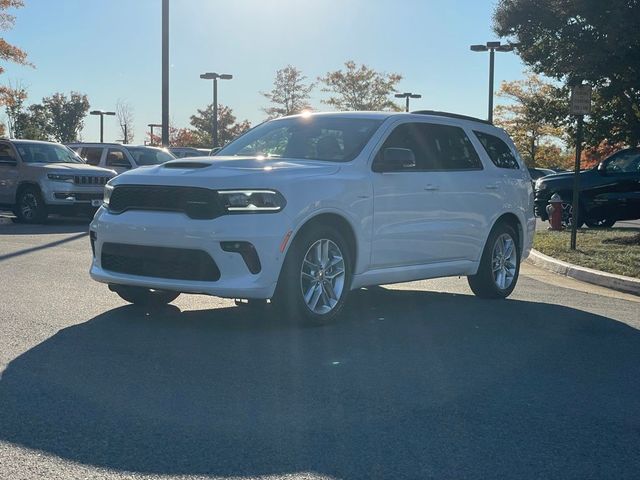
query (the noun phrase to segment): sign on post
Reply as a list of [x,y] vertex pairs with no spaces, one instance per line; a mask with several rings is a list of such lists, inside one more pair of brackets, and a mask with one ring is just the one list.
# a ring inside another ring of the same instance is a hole
[[580,204],[579,200],[580,180],[580,161],[582,145],[583,131],[583,123],[584,115],[590,114],[591,108],[591,100],[592,90],[590,85],[576,85],[572,87],[570,103],[570,114],[577,116],[576,143],[576,150],[574,174],[572,206],[572,217],[571,240],[570,246],[571,250],[576,250],[577,230],[580,222]]
[[577,85],[572,87],[570,105],[570,115],[589,115],[591,110],[591,105],[592,89],[590,85]]

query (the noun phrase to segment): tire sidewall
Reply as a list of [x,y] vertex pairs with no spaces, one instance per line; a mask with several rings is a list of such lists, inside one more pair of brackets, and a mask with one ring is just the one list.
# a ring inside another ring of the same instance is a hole
[[[31,223],[31,224],[44,222],[47,216],[46,206],[40,192],[37,188],[29,186],[22,189],[18,194],[14,213],[15,213],[20,223]],[[22,206],[24,197],[30,194],[35,197],[37,207],[32,218],[25,218],[23,215],[21,206]]]
[[[473,278],[474,283],[479,284],[479,291],[474,290],[477,295],[488,298],[506,298],[512,293],[516,286],[519,278],[521,255],[520,246],[516,232],[510,225],[503,223],[499,223],[494,227],[489,236],[483,252],[478,272]],[[492,269],[492,258],[497,239],[504,234],[508,234],[514,243],[516,250],[516,268],[513,280],[509,286],[505,289],[501,289],[496,285]]]

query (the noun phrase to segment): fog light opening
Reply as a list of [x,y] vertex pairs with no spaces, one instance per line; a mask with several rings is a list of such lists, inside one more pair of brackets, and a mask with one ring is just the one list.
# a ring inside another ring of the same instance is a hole
[[222,250],[228,252],[239,253],[242,257],[250,273],[255,274],[259,273],[261,270],[261,263],[255,247],[250,242],[240,241],[228,241],[220,243]]

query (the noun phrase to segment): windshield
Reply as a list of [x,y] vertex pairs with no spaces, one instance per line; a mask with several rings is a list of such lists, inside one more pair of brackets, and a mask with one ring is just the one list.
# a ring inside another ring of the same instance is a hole
[[381,123],[381,119],[369,119],[323,116],[289,118],[267,122],[246,133],[218,152],[216,156],[264,156],[268,158],[291,158],[343,162],[351,160],[356,157]]
[[48,143],[35,143],[22,142],[14,144],[23,161],[27,163],[85,163],[83,159],[70,149],[63,145]]
[[176,157],[164,150],[159,148],[149,147],[126,147],[138,166],[156,165],[161,164],[170,160],[174,160]]

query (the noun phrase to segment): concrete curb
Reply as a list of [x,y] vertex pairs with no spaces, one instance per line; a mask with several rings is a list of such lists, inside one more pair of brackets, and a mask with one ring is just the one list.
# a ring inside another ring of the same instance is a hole
[[532,248],[527,261],[537,266],[557,274],[563,275],[581,281],[597,285],[615,290],[640,296],[640,279],[608,273],[567,263],[546,255]]

